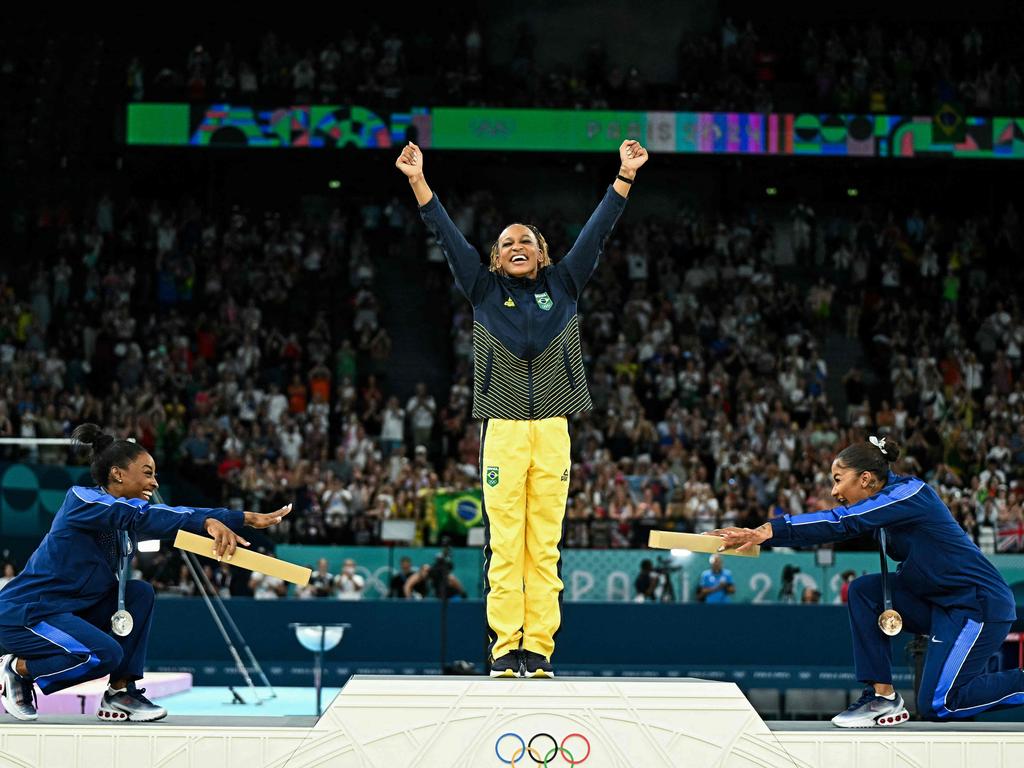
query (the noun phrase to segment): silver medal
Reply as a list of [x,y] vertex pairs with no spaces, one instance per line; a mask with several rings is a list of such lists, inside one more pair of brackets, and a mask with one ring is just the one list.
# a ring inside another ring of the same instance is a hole
[[126,610],[122,610],[117,611],[111,618],[111,623],[112,631],[117,635],[123,637],[129,635],[132,631],[134,622],[130,613]]

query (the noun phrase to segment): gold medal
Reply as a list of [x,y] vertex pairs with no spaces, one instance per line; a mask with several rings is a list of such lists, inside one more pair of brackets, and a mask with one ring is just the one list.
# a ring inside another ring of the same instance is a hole
[[883,633],[889,636],[896,636],[901,632],[903,625],[903,621],[901,615],[895,610],[891,608],[884,611],[878,618],[878,626]]
[[123,609],[118,611],[111,617],[111,623],[112,631],[117,635],[123,637],[129,635],[133,628],[133,618],[129,612]]

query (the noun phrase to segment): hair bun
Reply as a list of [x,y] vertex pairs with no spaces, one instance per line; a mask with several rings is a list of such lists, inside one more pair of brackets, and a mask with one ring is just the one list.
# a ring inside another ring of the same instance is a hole
[[72,440],[78,443],[86,445],[91,445],[94,453],[99,454],[108,447],[115,441],[114,437],[103,432],[102,428],[93,423],[83,423],[74,430],[71,436]]
[[102,453],[104,450],[115,442],[115,438],[113,436],[103,433],[95,438],[93,445],[94,453]]
[[901,454],[900,446],[896,442],[890,438],[886,437],[879,438],[875,436],[870,436],[868,442],[877,448],[887,463],[892,463],[898,460]]

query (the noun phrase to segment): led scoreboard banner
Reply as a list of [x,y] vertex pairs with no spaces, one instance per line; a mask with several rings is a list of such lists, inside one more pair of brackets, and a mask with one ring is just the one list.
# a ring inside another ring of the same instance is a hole
[[424,148],[457,150],[598,152],[615,149],[626,137],[639,137],[652,152],[687,154],[760,155],[802,157],[1024,159],[1024,117],[970,117],[946,106],[930,116],[828,114],[554,110],[417,107],[383,116],[363,106],[297,105],[266,109],[228,103],[203,106],[173,103],[135,103],[127,106],[127,145],[275,149],[379,149],[400,146],[411,136]]

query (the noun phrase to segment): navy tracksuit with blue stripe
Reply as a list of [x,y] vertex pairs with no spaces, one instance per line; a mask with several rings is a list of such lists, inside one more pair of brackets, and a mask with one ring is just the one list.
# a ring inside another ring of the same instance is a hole
[[[1005,580],[960,527],[934,490],[919,478],[889,473],[886,486],[878,493],[855,504],[820,512],[772,519],[773,536],[765,544],[771,546],[803,546],[841,540],[886,529],[888,554],[901,565],[889,577],[894,608],[903,616],[905,631],[930,636],[918,698],[918,714],[929,719],[965,718],[996,707],[1024,704],[1024,670],[985,673],[988,660],[999,650],[1016,616],[1015,600]],[[859,577],[849,587],[849,606],[856,674],[862,682],[891,683],[891,642],[876,623],[884,607],[880,573]]]
[[145,581],[128,581],[125,591],[125,608],[133,615],[134,627],[126,637],[110,635],[110,620],[117,608],[119,566],[136,551],[138,539],[172,538],[179,528],[201,534],[206,517],[214,517],[236,531],[244,525],[244,512],[225,509],[199,509],[153,504],[141,499],[115,498],[98,487],[71,487],[48,532],[21,572],[0,593],[0,647],[25,661],[29,675],[46,694],[108,674],[114,679],[139,680],[143,675],[154,600],[153,588]]

